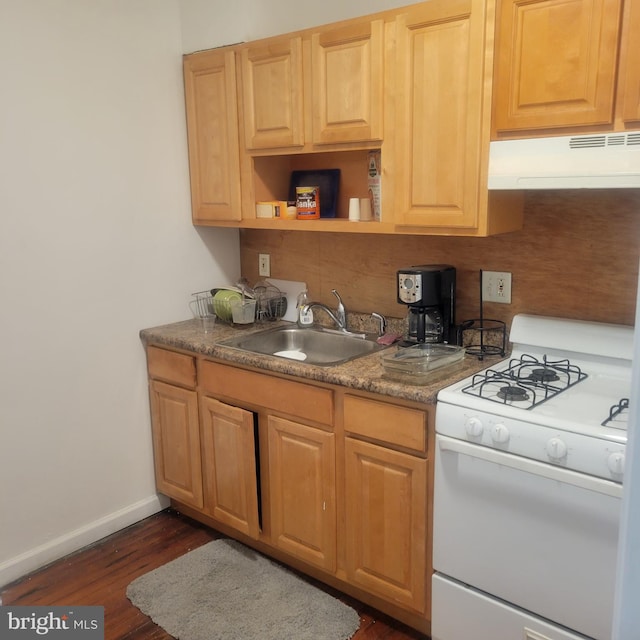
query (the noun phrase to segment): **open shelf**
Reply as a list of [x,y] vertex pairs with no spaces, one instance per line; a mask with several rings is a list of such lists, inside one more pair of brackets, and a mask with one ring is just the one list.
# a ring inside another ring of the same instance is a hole
[[[286,228],[285,224],[298,223],[289,228],[297,229],[301,226],[331,222],[341,224],[348,223],[348,204],[351,197],[364,198],[368,197],[368,149],[347,151],[269,156],[257,156],[252,158],[254,196],[256,201],[287,200],[291,175],[292,171],[301,170],[340,169],[341,173],[335,218],[324,218],[306,221],[262,219],[243,219],[243,226],[255,227],[254,223],[266,223],[263,228],[271,228],[275,223],[280,228]],[[379,225],[381,222],[369,222],[355,223],[350,225]]]

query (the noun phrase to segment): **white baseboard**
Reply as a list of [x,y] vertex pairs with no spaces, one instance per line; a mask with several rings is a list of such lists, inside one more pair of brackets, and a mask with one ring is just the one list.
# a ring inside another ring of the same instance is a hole
[[161,495],[153,495],[67,533],[42,545],[31,549],[0,564],[0,585],[6,585],[46,565],[131,525],[168,507],[169,499]]

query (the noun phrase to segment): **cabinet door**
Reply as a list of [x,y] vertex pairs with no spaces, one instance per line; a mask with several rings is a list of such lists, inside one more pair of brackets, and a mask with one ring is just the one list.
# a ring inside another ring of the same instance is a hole
[[498,18],[498,39],[496,65],[494,127],[498,132],[531,129],[610,124],[613,120],[613,111],[621,0],[503,0]]
[[640,3],[636,0],[628,0],[625,4],[624,13],[619,86],[621,91],[618,100],[620,107],[620,115],[625,127],[638,127],[640,122],[640,37]]
[[259,533],[259,504],[254,423],[254,413],[228,405],[207,396],[201,398],[201,416],[202,424],[206,498],[208,510],[215,519],[256,539]]
[[240,174],[235,65],[234,51],[221,49],[191,55],[184,58],[184,73],[193,220],[195,224],[223,220],[236,221],[241,219],[240,196]]
[[354,584],[394,602],[421,612],[426,611],[427,489],[427,461],[416,457],[350,438],[345,439],[346,472],[346,559],[348,579]]
[[338,29],[313,34],[311,44],[313,97],[312,101],[313,121],[313,143],[320,144],[374,140],[382,140],[383,130],[383,53],[384,23],[380,20],[354,24]]
[[484,2],[476,0],[432,0],[412,7],[396,19],[397,37],[395,75],[397,100],[396,127],[393,136],[397,196],[395,220],[397,224],[461,228],[475,228],[478,224],[478,200],[480,168],[487,160],[480,155],[483,118],[484,20]]
[[304,145],[302,42],[300,37],[282,39],[263,46],[248,47],[241,50],[242,90],[242,105],[246,148],[255,149],[300,146]]
[[336,570],[335,435],[332,433],[274,416],[268,416],[268,440],[272,539],[277,547],[307,562],[332,572]]
[[156,483],[158,491],[181,502],[201,509],[203,505],[203,492],[197,396],[195,392],[161,382],[153,379],[150,383],[150,399],[155,465]]

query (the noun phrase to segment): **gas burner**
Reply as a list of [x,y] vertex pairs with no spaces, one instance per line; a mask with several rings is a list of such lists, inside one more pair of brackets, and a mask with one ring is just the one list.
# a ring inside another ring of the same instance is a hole
[[583,373],[578,366],[572,365],[568,359],[556,360],[549,360],[545,354],[541,360],[533,356],[524,353],[520,358],[512,359],[509,364],[509,370],[520,380],[530,380],[537,383],[549,384],[556,381],[560,385],[553,385],[560,390],[569,387],[585,378],[586,374]]
[[524,353],[521,357],[511,359],[503,370],[488,369],[474,376],[470,384],[462,389],[462,392],[503,404],[517,404],[521,408],[529,410],[585,379],[587,375],[578,367],[571,364],[569,360],[549,360],[546,355],[540,359]]
[[521,402],[529,400],[529,396],[526,391],[526,390],[521,387],[511,385],[507,385],[500,388],[497,394],[498,397],[503,399],[507,402],[511,401],[516,402]]
[[543,368],[537,368],[531,371],[529,378],[530,379],[535,382],[541,382],[546,383],[560,380],[559,377],[555,370],[545,367]]
[[[627,411],[629,407],[629,398],[623,398],[616,404],[611,407],[609,411],[609,415],[601,424],[601,426],[618,427],[619,425],[615,424],[616,419]],[[626,428],[627,424],[625,419],[623,422],[622,428]]]

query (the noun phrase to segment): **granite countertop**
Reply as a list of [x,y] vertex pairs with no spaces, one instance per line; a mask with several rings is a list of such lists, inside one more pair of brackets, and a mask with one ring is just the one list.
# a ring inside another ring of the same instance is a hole
[[502,356],[486,356],[481,362],[477,357],[466,355],[461,363],[437,369],[429,383],[417,385],[404,383],[386,378],[380,358],[382,354],[388,354],[399,347],[392,346],[387,349],[335,366],[316,366],[280,357],[257,354],[223,346],[218,343],[238,335],[251,333],[290,323],[279,321],[260,326],[240,329],[218,322],[211,333],[205,335],[198,320],[184,321],[141,330],[140,337],[144,343],[165,346],[228,362],[318,382],[328,383],[416,402],[435,404],[438,390],[502,360]]

